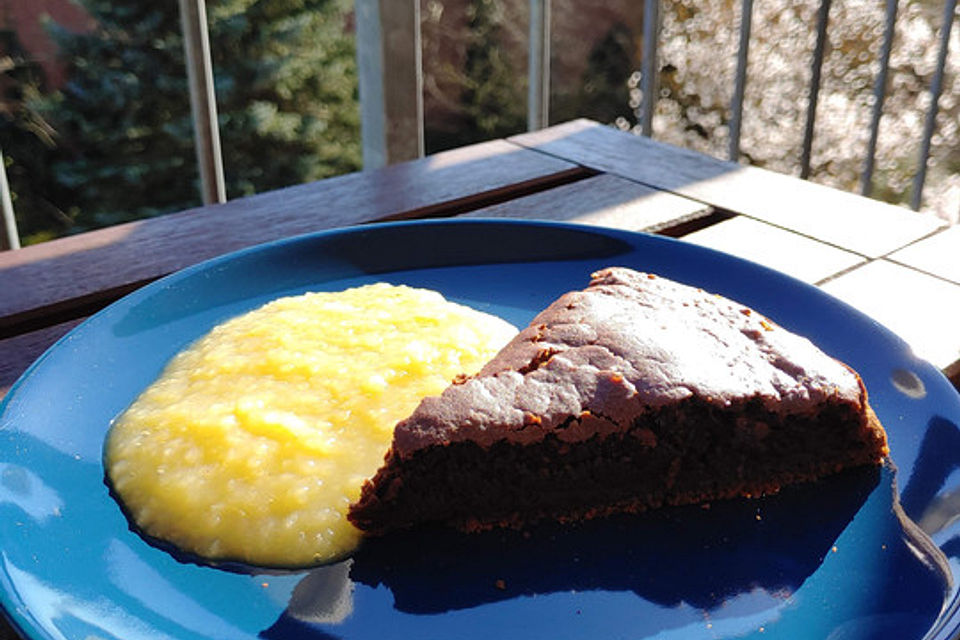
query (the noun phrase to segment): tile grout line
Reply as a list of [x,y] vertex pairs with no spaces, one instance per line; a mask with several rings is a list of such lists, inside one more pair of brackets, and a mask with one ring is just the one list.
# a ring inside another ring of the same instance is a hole
[[960,281],[955,280],[906,263],[892,257],[893,254],[919,243],[932,238],[952,228],[952,224],[948,226],[935,230],[930,233],[884,255],[881,258],[902,267],[907,268],[956,285],[960,286]]
[[864,256],[860,256],[865,260],[856,264],[843,269],[814,283],[817,288],[822,288],[824,285],[852,272],[862,268],[882,258],[873,259]]
[[892,265],[906,269],[922,275],[928,276],[944,283],[960,287],[960,282],[903,262],[891,257],[894,253],[942,233],[952,227],[948,226],[943,228],[935,230],[924,236],[875,258],[868,258],[865,262],[852,266],[815,283],[819,287],[844,275],[873,263],[882,261]]

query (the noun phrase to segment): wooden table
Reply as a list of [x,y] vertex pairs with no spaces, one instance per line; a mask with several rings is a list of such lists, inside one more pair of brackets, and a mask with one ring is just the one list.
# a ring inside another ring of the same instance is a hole
[[[625,133],[585,120],[578,120],[533,133],[478,144],[379,170],[362,172],[79,235],[0,254],[0,398],[43,351],[89,315],[127,293],[166,274],[226,252],[297,234],[377,221],[452,216],[529,218],[579,222],[669,235],[751,259],[818,286],[868,313],[907,340],[916,350],[960,386],[960,262],[960,228],[950,228],[935,218],[756,168],[742,166]],[[0,620],[0,640],[16,637]]]

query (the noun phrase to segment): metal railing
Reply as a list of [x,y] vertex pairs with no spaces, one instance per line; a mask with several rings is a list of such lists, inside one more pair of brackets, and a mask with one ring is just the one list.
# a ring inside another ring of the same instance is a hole
[[956,0],[946,0],[940,34],[936,69],[930,89],[930,105],[927,111],[922,139],[918,170],[915,177],[911,201],[911,206],[915,211],[920,207],[926,176],[932,138],[934,133],[939,104],[939,99],[942,91],[944,72],[949,46],[949,39],[956,10]]
[[213,66],[207,24],[205,0],[179,0],[181,20],[187,68],[188,82],[195,141],[195,148],[201,184],[202,199],[205,204],[226,202],[226,194],[213,75]]
[[14,213],[10,189],[8,184],[3,153],[0,148],[0,213],[2,213],[2,218],[0,226],[0,250],[17,249],[20,247],[19,237]]
[[422,156],[424,152],[423,91],[420,27],[420,0],[355,0],[356,44],[360,101],[362,146],[364,168],[374,168]]
[[[361,130],[364,166],[370,168],[423,156],[424,150],[423,98],[419,0],[355,0],[358,75],[361,109]],[[205,0],[180,0],[196,149],[204,204],[223,202],[225,197],[211,59],[206,20]],[[529,0],[530,26],[528,60],[528,128],[533,131],[549,124],[551,0]],[[934,132],[957,0],[945,0],[934,75],[929,89],[930,99],[921,139],[918,167],[913,179],[910,205],[915,211],[920,208]],[[860,194],[871,195],[879,128],[883,113],[899,0],[886,0],[884,33],[875,82],[869,137],[860,182]],[[658,97],[658,45],[660,0],[645,0],[640,86],[642,95],[638,119],[642,135],[651,136],[653,117]],[[799,176],[809,178],[825,47],[827,42],[831,0],[820,0],[816,26],[816,43],[813,50]],[[753,7],[753,0],[741,0],[737,63],[730,109],[729,160],[738,161]],[[4,224],[0,226],[0,248],[17,246],[15,223],[0,154],[0,192]]]
[[[530,28],[528,62],[528,128],[533,131],[548,124],[550,82],[550,0],[529,0]],[[920,209],[937,116],[939,99],[942,92],[950,36],[956,11],[956,0],[945,0],[939,38],[937,60],[929,92],[930,98],[920,145],[920,151],[909,206],[914,210]],[[898,0],[886,0],[884,33],[874,85],[874,96],[867,149],[863,162],[859,191],[864,196],[871,196],[879,130],[887,89],[891,55],[898,9]],[[638,118],[642,135],[651,136],[653,119],[658,97],[658,42],[660,11],[660,0],[644,0],[643,31],[640,87],[642,98]],[[799,172],[802,179],[810,177],[812,152],[817,123],[817,115],[832,0],[820,0],[817,12],[816,39],[810,64],[811,78],[808,90]],[[752,24],[753,0],[741,0],[737,63],[730,109],[730,130],[728,160],[739,160],[741,124],[743,119],[744,94],[748,76],[748,55]],[[378,71],[388,78],[402,77],[404,62],[396,57],[386,61],[392,68]],[[415,22],[406,38],[419,43],[419,22]],[[409,155],[393,153],[388,149],[380,154],[386,158],[410,159]],[[418,67],[416,84],[410,82],[407,87],[422,86]],[[368,122],[364,117],[364,143],[366,150]],[[358,36],[358,51],[369,45]],[[422,122],[417,133],[421,138],[418,148],[422,148]]]

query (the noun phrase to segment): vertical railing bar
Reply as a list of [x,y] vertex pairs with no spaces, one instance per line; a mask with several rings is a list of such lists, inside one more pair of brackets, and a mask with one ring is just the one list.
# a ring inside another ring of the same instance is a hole
[[551,19],[551,0],[530,0],[529,7],[528,96],[528,130],[533,131],[546,127],[549,123]]
[[929,158],[932,137],[935,129],[939,98],[941,94],[946,61],[956,5],[956,0],[946,0],[940,37],[937,65],[930,89],[930,105],[926,115],[917,172],[914,181],[911,198],[911,208],[916,211],[920,209]]
[[356,0],[354,4],[356,31],[356,54],[361,124],[361,138],[364,168],[370,169],[422,157],[425,152],[422,59],[420,13],[420,0]]
[[641,134],[648,137],[652,136],[652,127],[654,111],[658,97],[658,88],[657,75],[658,69],[657,56],[659,29],[659,0],[644,0],[643,35],[641,70]]
[[358,90],[360,99],[361,139],[363,165],[364,169],[384,167],[387,163],[387,151],[386,147],[383,69],[383,36],[379,8],[379,0],[355,0],[356,40],[356,51],[358,75]]
[[890,58],[895,31],[895,25],[898,8],[898,0],[886,0],[886,26],[879,60],[880,65],[875,82],[870,131],[863,172],[861,176],[860,187],[860,193],[865,196],[869,196],[872,191],[872,184],[880,122],[882,117],[887,85]]
[[0,147],[0,210],[2,210],[3,223],[0,227],[0,250],[19,249],[20,247],[19,236],[13,207],[11,194],[6,172],[4,156]]
[[201,193],[204,204],[209,204],[225,202],[226,198],[213,75],[213,69],[206,15],[205,0],[179,0],[181,17],[197,160],[201,179]]
[[[403,145],[409,145],[411,157],[403,159],[413,159],[423,157],[425,153],[425,133],[423,91],[422,37],[421,30],[421,5],[420,0],[413,0],[407,7],[407,12],[410,17],[406,31],[410,34],[412,42],[407,50],[408,56],[412,51],[412,80],[413,90],[408,94],[412,99],[412,110],[408,107],[413,113],[408,126],[413,130],[413,139],[412,144],[404,137]],[[400,145],[395,136],[388,136],[388,143],[392,146]],[[403,5],[398,4],[391,0],[391,7],[395,10]],[[389,119],[397,121],[392,113]]]
[[751,30],[753,0],[742,0],[741,11],[741,21],[734,92],[731,103],[731,117],[729,130],[730,134],[728,154],[729,159],[735,162],[739,160],[742,119],[750,36]]
[[827,38],[827,30],[831,0],[821,0],[817,21],[817,37],[812,65],[812,71],[801,159],[800,177],[804,179],[809,178],[812,147],[815,125],[816,113],[820,87],[822,67]]

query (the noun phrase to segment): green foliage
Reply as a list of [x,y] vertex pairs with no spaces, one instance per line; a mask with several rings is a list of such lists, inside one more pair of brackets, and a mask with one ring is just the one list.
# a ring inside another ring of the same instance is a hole
[[88,1],[85,6],[98,23],[91,33],[72,33],[54,24],[49,27],[64,59],[69,61],[67,85],[43,102],[43,112],[56,129],[62,157],[55,165],[56,182],[72,191],[78,212],[74,220],[77,230],[98,227],[198,204],[189,107],[176,4],[112,3]]
[[621,23],[615,23],[591,49],[587,58],[586,67],[575,90],[568,95],[563,92],[558,93],[551,108],[553,119],[560,122],[579,117],[584,117],[611,124],[619,118],[634,116],[629,109],[630,96],[628,80],[635,67],[631,53],[635,46],[633,35],[628,27]]
[[443,109],[448,111],[449,121],[426,121],[425,141],[428,153],[522,132],[526,126],[526,70],[513,61],[508,41],[508,26],[504,0],[466,0],[466,25],[457,24],[437,36],[465,44],[462,66],[439,65],[432,70],[430,64],[438,61],[426,61],[426,73],[438,72],[438,78],[447,88],[449,95],[444,96]]
[[469,128],[481,139],[511,135],[523,130],[525,123],[525,98],[522,87],[518,80],[523,74],[514,69],[504,52],[501,36],[503,11],[499,0],[474,0],[468,10],[470,41],[466,54],[465,67],[465,85],[462,98]]
[[[200,201],[185,63],[177,2],[146,3],[135,0],[81,0],[97,26],[89,33],[72,33],[55,25],[49,26],[64,59],[70,61],[67,85],[43,102],[43,113],[56,128],[62,158],[54,166],[57,184],[71,190],[77,210],[73,230],[93,228],[198,205]],[[353,36],[345,23],[352,4],[349,0],[221,0],[207,6],[228,198],[235,197],[355,170],[361,166],[357,91]]]
[[46,84],[45,74],[39,64],[31,60],[12,31],[4,30],[0,32],[0,134],[6,170],[22,243],[27,244],[39,234],[47,234],[69,228],[71,219],[57,203],[66,201],[68,195],[55,187],[51,171],[55,150],[53,131],[35,105]]
[[354,38],[346,22],[353,3],[348,0],[225,0],[210,8],[211,37],[221,118],[221,134],[228,188],[232,195],[243,195],[353,171],[362,167]]

